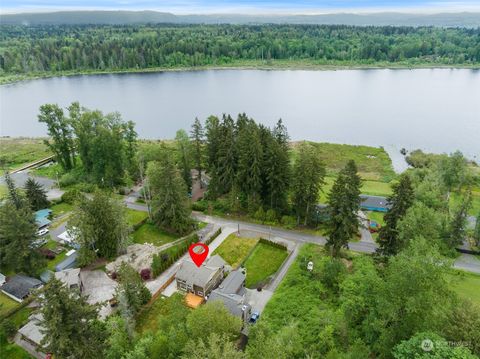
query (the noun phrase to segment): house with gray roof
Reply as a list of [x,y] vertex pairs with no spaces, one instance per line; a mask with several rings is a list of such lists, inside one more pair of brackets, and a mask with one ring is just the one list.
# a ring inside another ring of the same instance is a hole
[[5,294],[16,301],[21,302],[30,295],[32,291],[39,288],[43,285],[42,281],[35,278],[17,274],[0,287],[0,290]]
[[22,339],[26,341],[32,345],[37,349],[41,349],[41,342],[45,335],[42,332],[42,328],[39,323],[43,320],[43,314],[34,314],[29,317],[29,322],[18,330],[18,332]]
[[219,286],[214,290],[213,290],[208,298],[207,302],[217,301],[221,301],[230,312],[231,314],[239,317],[246,321],[248,320],[250,314],[251,308],[246,302],[245,293],[245,281],[246,277],[244,272],[241,270],[236,270],[231,272]]
[[214,255],[208,259],[205,263],[198,267],[193,263],[190,258],[183,261],[180,265],[175,277],[178,290],[185,292],[190,292],[201,297],[205,297],[214,289],[219,285],[223,278],[226,262],[218,255]]
[[80,275],[80,269],[78,268],[69,268],[71,269],[67,269],[57,272],[54,273],[55,278],[59,280],[66,286],[70,289],[77,289],[81,291],[83,287]]
[[63,261],[56,265],[55,269],[57,272],[65,270],[65,269],[76,268],[78,267],[77,264],[76,260],[78,255],[78,251],[75,251],[75,252],[65,258]]
[[362,209],[372,211],[383,212],[387,212],[391,207],[391,206],[388,202],[386,197],[378,196],[364,195],[360,196],[361,200],[361,204],[360,205]]

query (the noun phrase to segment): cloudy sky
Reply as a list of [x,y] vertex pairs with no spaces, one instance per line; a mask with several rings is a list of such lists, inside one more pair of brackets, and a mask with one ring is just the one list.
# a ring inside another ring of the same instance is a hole
[[433,0],[429,1],[419,0],[300,0],[216,0],[212,1],[202,0],[182,0],[178,1],[168,0],[0,0],[0,8],[2,12],[46,11],[57,10],[91,9],[132,10],[153,10],[173,12],[178,14],[195,13],[323,13],[344,11],[365,12],[389,11],[436,12],[443,11],[480,11],[480,0],[465,0],[461,1],[443,0]]

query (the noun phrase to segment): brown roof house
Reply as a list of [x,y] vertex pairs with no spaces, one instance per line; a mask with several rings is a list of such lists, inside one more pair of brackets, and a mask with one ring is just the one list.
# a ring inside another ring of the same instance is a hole
[[226,262],[218,255],[214,255],[208,259],[205,263],[198,267],[189,259],[184,260],[181,264],[177,272],[175,277],[178,290],[189,293],[193,293],[196,295],[204,298],[214,289],[218,286],[223,279]]
[[245,321],[249,319],[251,308],[248,304],[245,297],[245,281],[246,277],[244,272],[241,270],[235,270],[231,272],[219,286],[219,287],[212,291],[208,298],[207,302],[216,301],[221,301],[232,314],[241,318]]

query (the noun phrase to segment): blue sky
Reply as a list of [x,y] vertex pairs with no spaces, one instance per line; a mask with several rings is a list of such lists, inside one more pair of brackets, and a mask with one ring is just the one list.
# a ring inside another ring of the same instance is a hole
[[0,8],[2,12],[34,11],[42,11],[66,9],[72,10],[77,9],[109,9],[140,10],[152,10],[167,11],[177,13],[288,13],[320,13],[346,11],[361,12],[390,11],[434,12],[445,11],[464,11],[473,10],[480,11],[480,0],[464,0],[460,1],[448,0],[351,0],[301,0],[297,1],[287,0],[226,0],[222,1],[218,0],[213,1],[201,0],[182,0],[178,1],[168,0],[0,0]]

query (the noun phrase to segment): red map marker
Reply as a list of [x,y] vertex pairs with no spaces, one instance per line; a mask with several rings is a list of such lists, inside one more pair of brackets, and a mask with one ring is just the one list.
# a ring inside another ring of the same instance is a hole
[[202,243],[193,243],[189,248],[189,253],[193,261],[197,266],[198,267],[200,267],[207,257],[209,252],[209,247],[206,245]]

